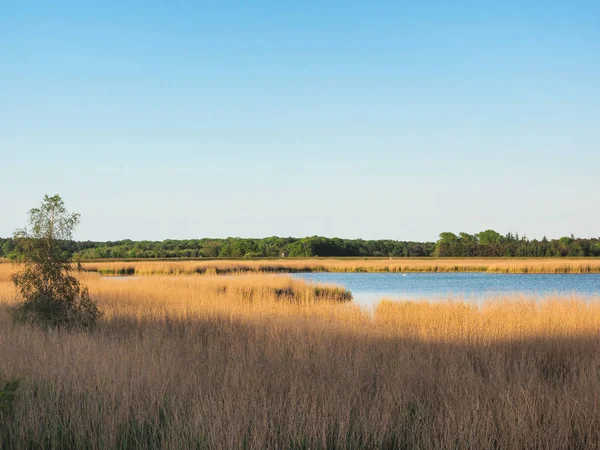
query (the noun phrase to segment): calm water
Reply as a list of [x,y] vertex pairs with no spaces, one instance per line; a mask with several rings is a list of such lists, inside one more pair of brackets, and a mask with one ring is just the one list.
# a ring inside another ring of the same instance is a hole
[[514,294],[524,294],[536,296],[575,294],[587,298],[600,300],[600,274],[563,275],[553,274],[499,274],[477,273],[409,273],[405,274],[389,273],[304,273],[293,275],[294,277],[317,283],[331,283],[343,286],[351,291],[356,302],[366,305],[371,305],[383,298],[394,299],[416,299],[420,298],[437,299],[455,297],[478,300],[497,295]]

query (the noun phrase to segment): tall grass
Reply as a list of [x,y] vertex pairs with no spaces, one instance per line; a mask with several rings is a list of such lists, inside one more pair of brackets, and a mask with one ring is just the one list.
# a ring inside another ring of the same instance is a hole
[[600,396],[600,305],[572,298],[553,299],[501,298],[480,306],[464,302],[383,302],[371,313],[334,296],[317,295],[314,287],[285,277],[261,276],[225,277],[163,277],[104,279],[89,273],[84,280],[106,313],[99,326],[89,334],[44,331],[11,322],[7,309],[17,300],[8,281],[0,282],[0,387],[8,378],[22,380],[11,413],[3,413],[0,423],[0,448],[166,448],[248,448],[253,449],[318,448],[597,448],[600,444],[598,400]]
[[[481,272],[516,274],[520,273],[541,274],[573,274],[600,273],[600,259],[582,258],[531,258],[527,259],[505,258],[468,258],[454,259],[438,258],[382,259],[313,259],[247,260],[169,261],[132,261],[86,262],[82,264],[83,270],[107,276],[149,275],[235,275],[253,273],[259,274],[278,273],[321,272]],[[0,262],[0,280],[7,278],[12,269],[12,264]]]
[[470,272],[554,274],[559,273],[600,273],[600,259],[568,259],[564,258],[546,259],[483,259],[467,258],[465,259],[400,259],[378,260],[334,259],[313,259],[295,260],[291,259],[243,261],[238,260],[208,261],[165,261],[113,262],[84,263],[83,267],[90,271],[96,271],[105,275],[167,275],[267,273],[324,272]]

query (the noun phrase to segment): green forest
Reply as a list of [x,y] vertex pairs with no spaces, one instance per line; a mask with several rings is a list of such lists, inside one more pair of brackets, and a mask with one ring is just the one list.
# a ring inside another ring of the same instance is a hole
[[[64,249],[76,259],[87,260],[91,259],[212,258],[347,257],[552,257],[600,257],[600,238],[577,238],[573,236],[554,239],[529,240],[524,236],[510,233],[503,235],[491,229],[475,234],[445,232],[441,233],[437,242],[418,242],[391,240],[372,240],[329,238],[317,236],[298,238],[267,237],[262,239],[242,238],[141,241],[126,240],[102,242],[86,241],[72,241],[64,243]],[[19,251],[13,238],[0,239],[0,257],[17,258]]]

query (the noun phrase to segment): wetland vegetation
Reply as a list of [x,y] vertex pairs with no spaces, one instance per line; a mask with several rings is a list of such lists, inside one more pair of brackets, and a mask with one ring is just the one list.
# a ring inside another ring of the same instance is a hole
[[250,273],[354,272],[381,272],[398,273],[421,272],[465,272],[559,274],[600,273],[600,259],[574,259],[562,258],[532,259],[482,258],[435,258],[401,259],[297,259],[288,258],[273,260],[218,260],[196,261],[140,261],[82,262],[83,271],[98,272],[104,275],[170,275],[215,274],[226,275]]
[[126,280],[100,277],[96,272],[78,275],[104,313],[93,330],[85,333],[43,329],[12,322],[8,309],[17,303],[16,293],[8,280],[10,265],[3,264],[0,285],[0,387],[16,379],[20,386],[11,395],[11,406],[0,411],[0,449],[27,448],[272,448],[594,448],[600,435],[597,400],[600,395],[600,305],[571,297],[537,300],[525,298],[499,298],[478,306],[461,302],[380,302],[371,313],[324,289],[319,295],[311,285],[284,276],[252,275],[222,277],[217,275],[133,277]]
[[[63,229],[55,219],[65,210],[31,210],[32,229],[15,234],[16,243],[24,249],[14,258],[22,264],[0,263],[0,449],[138,449],[225,448],[266,449],[596,448],[600,441],[597,400],[600,396],[600,303],[572,295],[541,298],[508,294],[476,303],[456,299],[392,301],[382,299],[369,310],[352,301],[352,294],[341,286],[309,283],[281,273],[310,272],[437,272],[482,271],[500,273],[600,273],[600,259],[316,259],[101,262],[85,262],[73,271],[70,232],[79,217],[66,215]],[[62,313],[77,310],[82,304],[93,305],[93,327],[87,315],[68,314],[69,321],[86,322],[84,327],[71,326]],[[33,320],[13,320],[25,305],[33,314]],[[62,207],[59,196],[44,200]]]

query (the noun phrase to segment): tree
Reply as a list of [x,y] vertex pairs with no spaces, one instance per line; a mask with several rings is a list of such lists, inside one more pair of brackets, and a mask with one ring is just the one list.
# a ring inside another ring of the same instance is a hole
[[6,258],[10,258],[13,254],[14,248],[14,244],[12,240],[7,239],[2,246],[1,255],[2,256]]
[[476,244],[477,242],[477,237],[476,235],[472,235],[465,232],[460,232],[459,234],[461,242],[467,244]]
[[68,214],[60,195],[51,196],[45,195],[40,207],[29,210],[28,228],[15,231],[14,238],[22,268],[11,279],[23,297],[23,302],[14,309],[14,318],[21,321],[39,324],[46,327],[87,328],[93,326],[102,313],[90,298],[87,287],[81,286],[79,281],[71,274],[73,268],[70,254],[64,250],[66,243],[71,240],[73,231],[80,221],[80,214]]
[[458,240],[458,236],[451,232],[442,232],[441,234],[440,232],[438,243],[443,244],[453,244],[457,242]]
[[503,237],[498,233],[493,230],[489,229],[476,234],[480,244],[485,245],[499,244],[503,242]]

